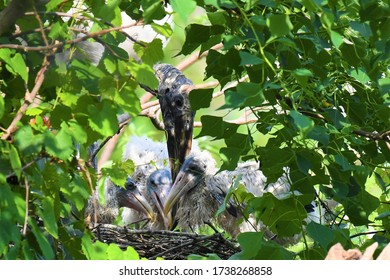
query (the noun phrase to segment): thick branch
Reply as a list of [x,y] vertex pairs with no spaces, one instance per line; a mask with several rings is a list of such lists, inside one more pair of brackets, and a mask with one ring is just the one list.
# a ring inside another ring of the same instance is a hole
[[1,139],[5,140],[6,139],[16,130],[17,123],[19,122],[26,111],[28,107],[34,100],[40,88],[41,87],[45,77],[45,73],[49,67],[49,63],[47,59],[47,56],[45,56],[43,61],[42,66],[38,73],[36,78],[34,87],[32,91],[30,93],[28,90],[26,91],[24,101],[8,128],[7,128],[5,133],[1,136]]

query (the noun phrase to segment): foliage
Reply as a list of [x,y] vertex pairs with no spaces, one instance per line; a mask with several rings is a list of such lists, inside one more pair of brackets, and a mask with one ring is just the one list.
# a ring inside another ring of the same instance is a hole
[[[295,255],[272,241],[265,241],[261,233],[244,233],[237,238],[244,250],[233,258],[321,259],[332,245],[340,241],[345,248],[369,246],[374,240],[386,245],[389,241],[390,217],[389,184],[390,114],[389,39],[390,31],[389,6],[387,1],[365,0],[338,1],[294,0],[277,1],[261,0],[191,0],[187,1],[170,1],[177,20],[185,23],[185,40],[175,54],[182,59],[195,51],[206,52],[204,79],[217,80],[221,88],[231,85],[224,93],[224,101],[214,105],[211,90],[201,90],[191,93],[190,98],[194,108],[200,109],[196,117],[203,123],[197,137],[207,137],[220,141],[219,153],[223,169],[233,169],[239,160],[258,160],[269,182],[274,182],[288,169],[292,189],[302,194],[280,201],[271,196],[252,198],[237,188],[236,198],[247,200],[247,213],[252,212],[279,235],[284,236],[298,233],[306,223],[302,205],[316,196],[333,199],[339,203],[330,227],[312,222],[308,226],[303,249]],[[0,36],[0,229],[0,257],[4,259],[138,259],[138,254],[130,249],[122,251],[116,246],[91,241],[91,236],[83,221],[83,211],[97,180],[95,172],[88,164],[88,147],[94,142],[116,134],[119,129],[117,115],[127,112],[135,123],[141,111],[141,84],[155,89],[157,84],[152,67],[155,62],[171,59],[164,52],[161,40],[156,38],[150,42],[138,42],[134,48],[143,63],[139,63],[119,45],[127,38],[123,32],[111,29],[122,24],[121,11],[136,20],[141,19],[163,37],[175,36],[177,29],[159,21],[168,13],[160,0],[124,1],[84,1],[75,9],[70,8],[79,1],[53,1],[34,7],[35,13],[29,13],[17,19],[18,32],[12,28]],[[102,42],[106,50],[97,65],[86,58],[75,39],[84,26],[92,36],[83,43]],[[188,19],[197,6],[202,8],[202,22]],[[126,172],[110,171],[108,166],[105,174],[115,174],[116,180],[123,181]],[[120,163],[120,157],[114,158],[113,167],[128,170],[129,165]],[[236,118],[243,113],[253,118],[240,123]],[[77,11],[77,17],[59,16],[59,12],[71,13]],[[287,218],[272,214],[275,210],[288,213]],[[368,239],[364,233],[374,231],[373,237]],[[203,74],[198,69],[194,81]],[[211,48],[221,42],[223,48]]]

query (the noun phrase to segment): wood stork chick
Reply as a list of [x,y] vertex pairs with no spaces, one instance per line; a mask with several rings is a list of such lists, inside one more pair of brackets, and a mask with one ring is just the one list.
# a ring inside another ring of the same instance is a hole
[[152,208],[145,198],[139,191],[137,186],[130,176],[128,177],[125,184],[124,188],[116,185],[109,179],[105,179],[104,186],[106,202],[104,206],[100,203],[97,190],[95,191],[89,200],[88,203],[85,214],[87,222],[102,223],[110,224],[114,222],[119,213],[120,208],[124,207],[133,209],[152,219],[155,216]]
[[147,180],[147,186],[140,186],[140,191],[145,198],[151,206],[154,213],[153,219],[149,219],[144,212],[137,211],[133,208],[134,209],[127,208],[123,210],[122,215],[122,219],[125,225],[136,223],[140,221],[149,220],[146,224],[146,228],[154,230],[168,229],[168,224],[171,223],[170,218],[169,219],[164,215],[163,210],[163,206],[172,184],[171,176],[168,169],[160,169],[155,171],[151,174]]

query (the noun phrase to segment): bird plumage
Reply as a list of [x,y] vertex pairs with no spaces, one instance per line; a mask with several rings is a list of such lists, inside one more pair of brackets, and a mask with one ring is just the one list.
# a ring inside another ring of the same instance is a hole
[[[267,184],[267,179],[259,169],[259,164],[255,162],[250,162],[240,163],[236,169],[232,171],[224,171],[217,173],[215,162],[209,153],[205,151],[191,154],[183,164],[165,204],[164,213],[168,214],[172,206],[177,204],[177,210],[176,217],[178,220],[178,225],[184,230],[196,229],[206,222],[214,221],[221,227],[229,233],[232,237],[236,237],[240,232],[249,231],[259,231],[264,232],[265,237],[272,239],[276,236],[262,221],[257,220],[251,215],[243,220],[243,211],[244,205],[237,205],[231,198],[227,201],[225,210],[220,213],[216,218],[215,214],[224,201],[231,187],[235,185],[235,180],[239,180],[239,183],[245,186],[247,192],[251,193],[256,197],[261,197],[267,192],[271,193],[278,199],[283,199],[292,195],[286,174],[274,183]],[[290,244],[296,242],[298,235],[291,238],[276,238],[275,240],[283,244]]]

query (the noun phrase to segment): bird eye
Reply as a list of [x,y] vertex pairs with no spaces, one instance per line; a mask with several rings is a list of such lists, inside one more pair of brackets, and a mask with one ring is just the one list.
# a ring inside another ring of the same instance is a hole
[[183,100],[181,96],[177,98],[176,97],[175,104],[177,107],[182,107],[183,105]]
[[165,89],[165,94],[169,93],[170,89],[168,88]]

